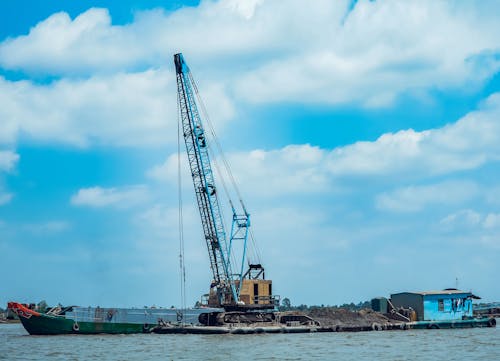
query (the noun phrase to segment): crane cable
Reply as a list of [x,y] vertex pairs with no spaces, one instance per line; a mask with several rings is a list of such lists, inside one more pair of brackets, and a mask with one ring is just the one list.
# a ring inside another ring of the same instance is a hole
[[[230,166],[225,156],[219,141],[205,105],[199,92],[198,87],[190,71],[189,73],[189,77],[193,86],[198,102],[199,103],[204,117],[207,121],[208,127],[215,144],[216,144],[217,150],[223,163],[225,169],[230,179],[232,185],[238,197],[240,203],[245,214],[248,215],[248,213]],[[233,203],[221,172],[211,147],[208,148],[214,163],[217,172],[220,176],[224,191],[232,208],[234,209]],[[253,233],[252,228],[249,228],[250,233],[250,237],[253,247],[250,247],[254,255],[257,259],[257,263],[261,263],[262,258]]]
[[177,110],[178,121],[177,124],[177,155],[178,165],[177,169],[178,173],[178,217],[179,239],[179,253],[180,279],[181,283],[180,287],[181,295],[181,319],[184,324],[184,316],[186,309],[186,281],[185,262],[184,241],[183,218],[182,186],[181,163],[181,140],[180,142],[181,134],[181,118],[180,109],[179,94],[178,93]]
[[[196,97],[201,108],[202,114],[207,121],[212,138],[217,146],[218,152],[223,160],[226,172],[232,180],[232,184],[238,194],[239,194],[236,184],[229,169],[228,171],[229,164],[225,160],[222,148],[219,142],[202,98],[194,79],[191,73],[189,73],[190,79],[193,85]],[[225,194],[234,213],[235,208],[223,173],[219,165],[214,149],[210,146],[210,142],[207,142],[207,146],[211,159],[217,173]],[[229,247],[227,243],[225,243],[226,248],[225,251],[229,256],[231,265],[237,264],[236,261],[235,254]],[[222,220],[226,219],[225,218],[221,207]],[[241,196],[240,198],[240,202],[242,205]]]
[[202,98],[201,97],[196,83],[191,73],[189,73],[195,92],[205,118],[209,127],[210,132],[215,143],[220,156],[225,167],[226,171],[229,176],[230,180],[245,214],[247,214],[246,208],[244,203],[240,192],[234,177],[230,166],[225,156],[220,143],[216,134],[212,123],[209,116]]

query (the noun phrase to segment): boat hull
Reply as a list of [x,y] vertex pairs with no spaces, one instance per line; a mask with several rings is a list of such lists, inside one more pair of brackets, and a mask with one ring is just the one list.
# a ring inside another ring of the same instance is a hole
[[131,309],[109,308],[92,308],[74,307],[63,315],[54,315],[36,312],[19,303],[10,302],[9,306],[18,316],[27,332],[31,335],[89,334],[125,334],[148,333],[160,323],[167,324],[180,324],[200,325],[198,319],[201,313],[217,311],[219,309],[189,309],[185,310],[167,309]]
[[141,324],[123,323],[88,322],[79,322],[77,323],[72,320],[62,317],[42,315],[38,316],[34,316],[28,319],[23,317],[19,318],[27,332],[31,335],[49,335],[72,334],[128,334],[148,332],[150,328]]

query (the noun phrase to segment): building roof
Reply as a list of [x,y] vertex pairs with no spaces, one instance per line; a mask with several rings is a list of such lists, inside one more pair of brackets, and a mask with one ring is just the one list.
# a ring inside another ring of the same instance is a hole
[[415,294],[423,296],[430,295],[452,295],[463,294],[475,299],[481,299],[481,298],[473,294],[469,291],[465,291],[456,289],[447,289],[443,290],[433,290],[429,291],[411,292],[402,292],[394,294],[391,295],[392,298],[393,295],[404,294]]

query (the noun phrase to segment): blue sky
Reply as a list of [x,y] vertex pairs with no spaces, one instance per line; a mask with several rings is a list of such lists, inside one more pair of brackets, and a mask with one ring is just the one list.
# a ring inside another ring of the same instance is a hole
[[[424,290],[458,286],[491,301],[500,299],[500,290],[494,286],[499,271],[500,239],[500,31],[498,2],[372,1],[274,1],[270,0],[170,1],[29,1],[3,2],[0,7],[0,273],[5,276],[0,291],[0,305],[12,300],[88,305],[138,306],[179,304],[176,162],[176,90],[172,54],[182,52],[190,65],[253,219],[253,228],[268,277],[273,279],[275,292],[297,304],[339,304],[407,290]],[[184,188],[188,304],[193,304],[208,288],[211,276],[190,180],[184,168]]]

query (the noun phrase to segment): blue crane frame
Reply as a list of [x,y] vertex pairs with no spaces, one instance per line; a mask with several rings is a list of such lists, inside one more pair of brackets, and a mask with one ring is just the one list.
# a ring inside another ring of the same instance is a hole
[[[244,214],[237,214],[231,202],[233,215],[229,248],[226,239],[226,235],[209,155],[207,141],[193,91],[196,87],[189,69],[181,53],[174,55],[174,62],[176,70],[177,90],[183,136],[185,142],[196,198],[209,255],[210,263],[220,305],[228,305],[238,303],[242,280],[250,220],[250,216],[244,209]],[[243,241],[243,253],[241,263],[241,269],[239,274],[233,274],[230,258],[234,239]]]

